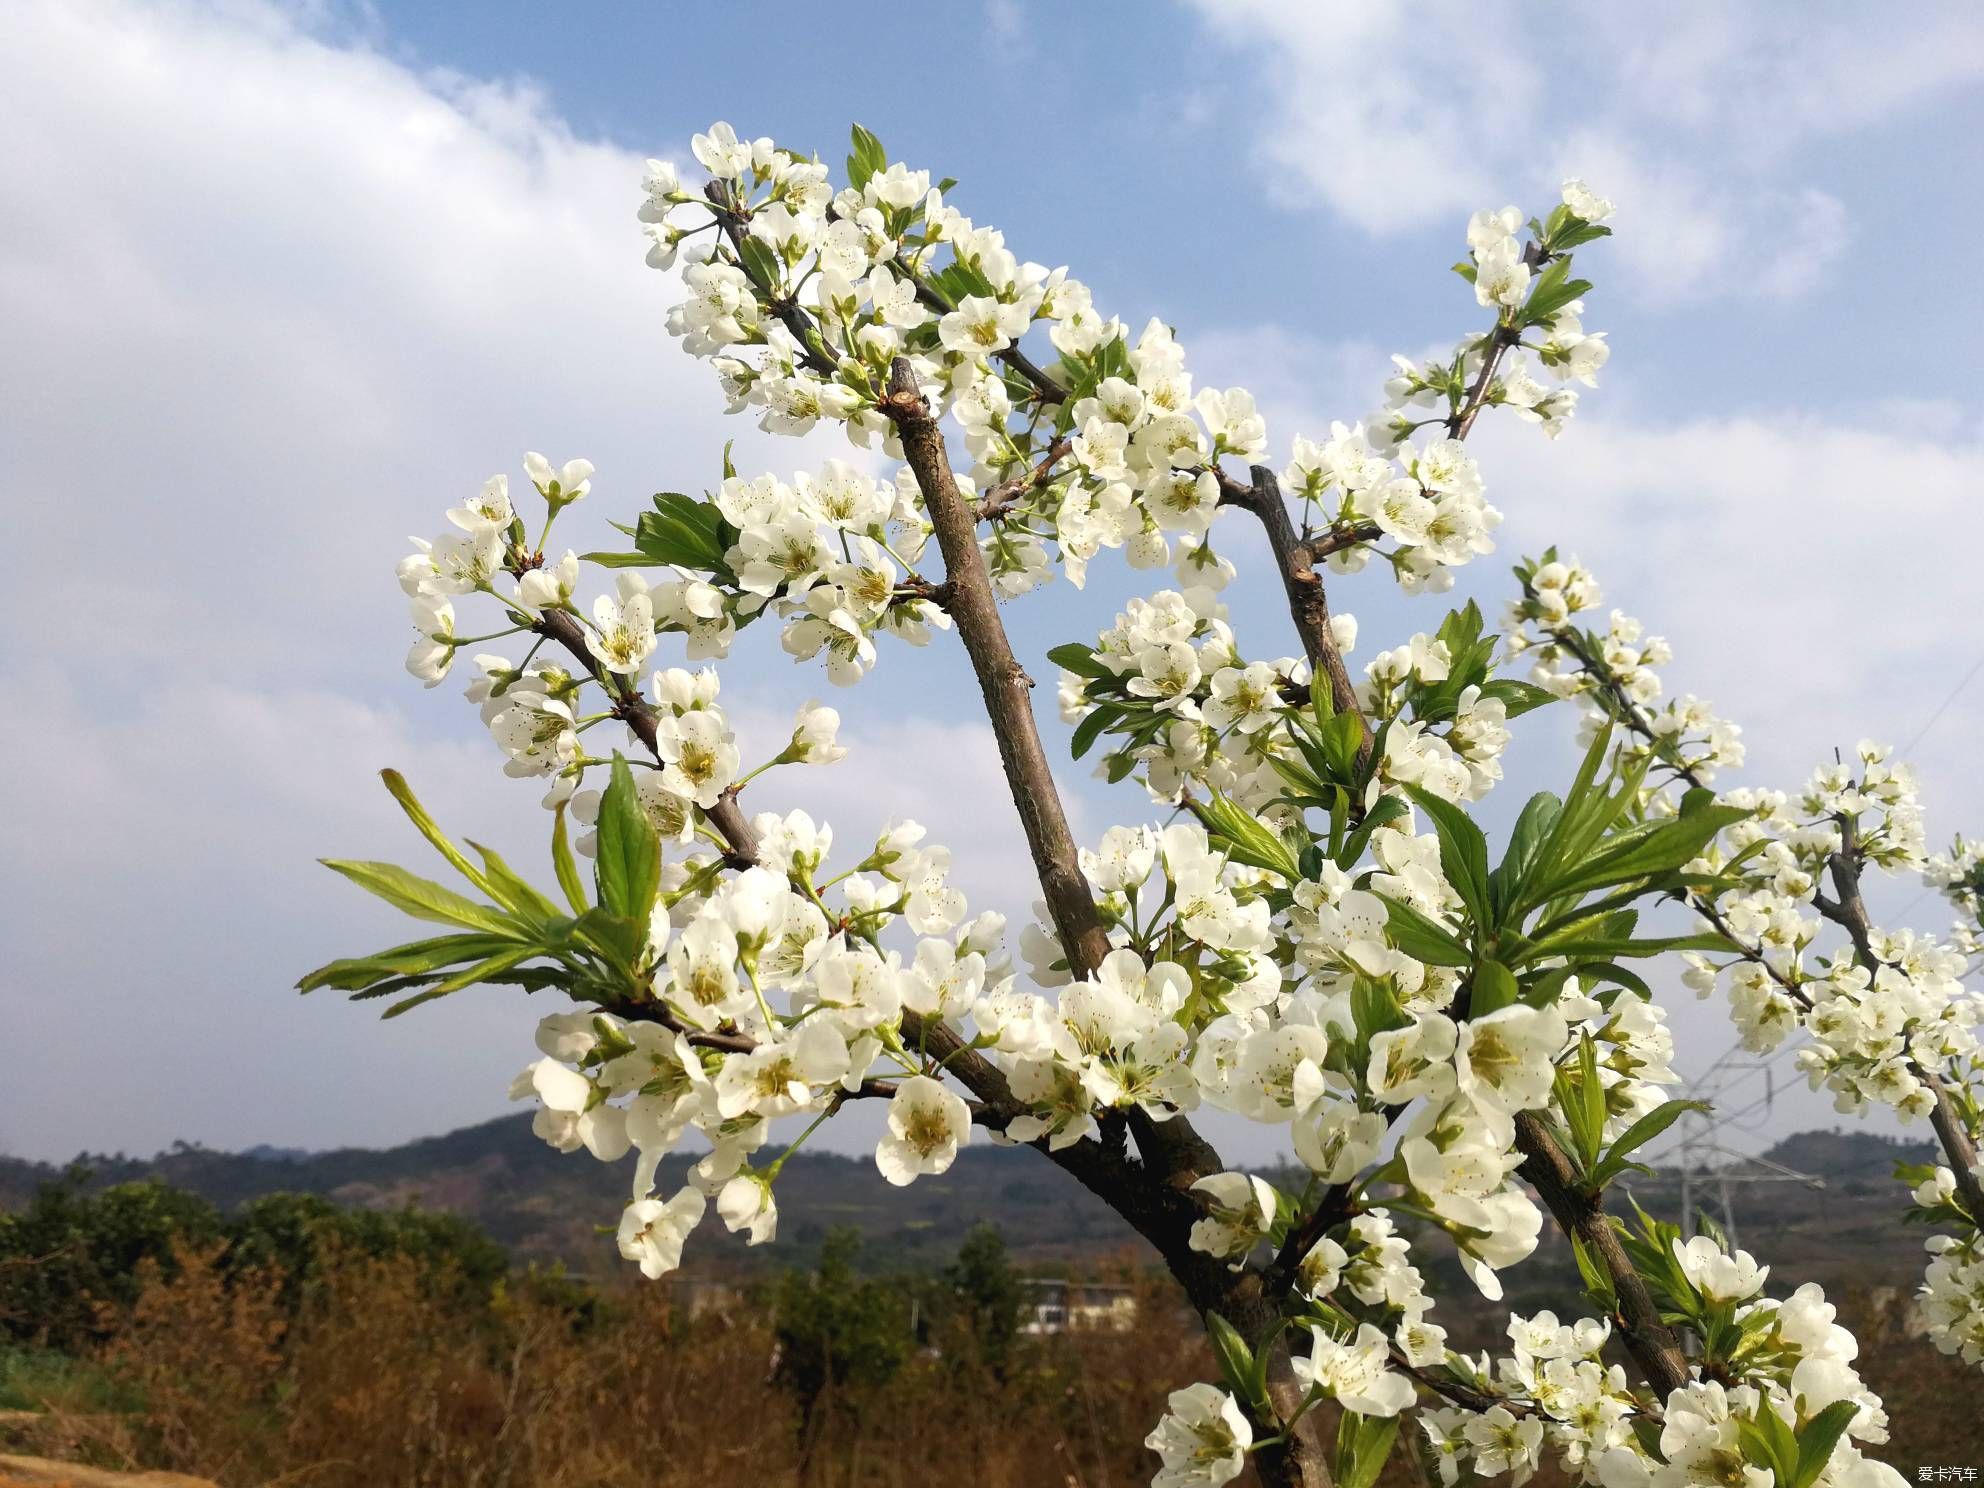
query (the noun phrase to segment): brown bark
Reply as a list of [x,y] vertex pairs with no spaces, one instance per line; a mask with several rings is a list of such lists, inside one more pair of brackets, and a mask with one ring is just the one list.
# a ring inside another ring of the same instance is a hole
[[1534,1112],[1521,1112],[1515,1118],[1518,1148],[1525,1154],[1519,1173],[1535,1187],[1562,1230],[1580,1240],[1606,1270],[1618,1299],[1619,1309],[1613,1320],[1629,1353],[1662,1399],[1688,1381],[1688,1366],[1677,1336],[1661,1318],[1659,1307],[1624,1249],[1620,1236],[1598,1201],[1584,1192],[1569,1159]]
[[1252,512],[1262,522],[1304,652],[1316,677],[1327,680],[1334,709],[1357,716],[1367,750],[1370,742],[1370,730],[1357,700],[1355,687],[1330,628],[1330,614],[1314,546],[1296,536],[1274,472],[1266,466],[1253,466],[1251,486],[1227,483],[1224,500]]
[[1094,970],[1111,949],[1090,888],[1079,868],[1077,852],[1034,718],[1031,696],[1032,682],[1014,656],[1001,621],[990,577],[977,543],[974,512],[957,488],[939,427],[915,383],[906,360],[895,361],[883,410],[897,425],[906,461],[917,478],[946,565],[947,607],[970,658],[1057,934],[1077,978]]

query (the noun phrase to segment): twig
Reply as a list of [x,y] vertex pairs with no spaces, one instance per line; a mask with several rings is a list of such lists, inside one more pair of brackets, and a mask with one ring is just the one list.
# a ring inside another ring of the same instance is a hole
[[1054,466],[1072,451],[1071,438],[1063,436],[1051,442],[1041,460],[1029,471],[992,487],[976,507],[976,516],[979,521],[997,520],[1024,497],[1048,483]]

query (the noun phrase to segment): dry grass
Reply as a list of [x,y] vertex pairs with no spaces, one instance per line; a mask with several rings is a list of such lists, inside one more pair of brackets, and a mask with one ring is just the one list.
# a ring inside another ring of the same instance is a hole
[[1147,1482],[1154,1461],[1140,1446],[1169,1388],[1206,1371],[1202,1345],[1166,1307],[1151,1307],[1136,1331],[1028,1342],[1005,1379],[926,1350],[881,1387],[827,1390],[802,1441],[797,1404],[775,1381],[776,1341],[768,1324],[751,1314],[681,1321],[658,1288],[616,1294],[607,1307],[575,1313],[565,1295],[538,1297],[525,1284],[476,1316],[442,1298],[406,1260],[355,1258],[329,1265],[292,1314],[272,1273],[224,1276],[215,1252],[183,1252],[176,1278],[150,1277],[135,1306],[112,1319],[100,1362],[143,1407],[122,1416],[49,1407],[48,1427],[76,1457],[108,1466],[162,1468],[210,1478],[227,1488],[280,1484],[330,1488],[414,1483],[430,1488],[669,1488],[720,1482],[768,1488],[922,1488],[932,1477],[995,1488],[1122,1488]]
[[[757,1488],[923,1488],[933,1480],[985,1488],[1126,1488],[1147,1483],[1155,1460],[1139,1446],[1173,1386],[1210,1375],[1211,1363],[1189,1323],[1154,1290],[1134,1330],[1025,1341],[1002,1379],[972,1362],[965,1348],[920,1351],[885,1385],[827,1390],[807,1419],[776,1377],[776,1336],[758,1308],[686,1322],[654,1287],[575,1306],[572,1291],[521,1282],[474,1308],[405,1259],[344,1258],[326,1266],[298,1302],[271,1272],[225,1275],[215,1252],[187,1251],[173,1280],[151,1275],[134,1305],[113,1317],[98,1365],[139,1409],[118,1414],[50,1398],[45,1450],[111,1467],[173,1469],[233,1488],[274,1484],[334,1488],[403,1484],[437,1488],[675,1488],[719,1482]],[[1902,1301],[1856,1299],[1841,1308],[1863,1339],[1862,1371],[1889,1399],[1895,1439],[1882,1455],[1912,1479],[1917,1464],[1984,1464],[1984,1423],[1974,1409],[1974,1375],[1901,1328]],[[1396,1458],[1383,1483],[1406,1488],[1412,1477]],[[1563,1481],[1546,1469],[1537,1488]]]

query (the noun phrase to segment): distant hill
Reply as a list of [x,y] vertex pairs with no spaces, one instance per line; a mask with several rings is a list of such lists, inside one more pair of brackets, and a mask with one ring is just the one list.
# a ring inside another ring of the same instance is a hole
[[[477,1223],[522,1261],[560,1261],[582,1273],[606,1274],[620,1268],[610,1235],[632,1173],[631,1161],[602,1165],[584,1154],[558,1154],[531,1135],[529,1115],[517,1114],[387,1149],[348,1148],[314,1153],[263,1146],[232,1154],[184,1144],[144,1159],[83,1155],[91,1186],[154,1178],[193,1191],[224,1209],[273,1192],[309,1192],[351,1207],[392,1208],[410,1205],[455,1212]],[[1090,1263],[1115,1252],[1141,1263],[1156,1259],[1107,1208],[1057,1168],[1028,1151],[973,1145],[946,1176],[893,1190],[865,1158],[802,1151],[787,1165],[779,1182],[779,1244],[750,1251],[712,1223],[696,1240],[695,1258],[731,1268],[789,1264],[808,1258],[830,1227],[849,1225],[863,1232],[871,1264],[916,1268],[948,1262],[971,1225],[992,1217],[1025,1264]],[[1813,1130],[1785,1138],[1765,1154],[1772,1161],[1825,1180],[1823,1191],[1792,1183],[1736,1186],[1738,1240],[1768,1262],[1831,1285],[1831,1277],[1911,1281],[1920,1268],[1922,1233],[1899,1220],[1907,1197],[1891,1175],[1895,1160],[1926,1161],[1931,1148],[1852,1130]],[[0,1210],[24,1206],[37,1186],[62,1175],[59,1167],[0,1157]],[[1679,1184],[1664,1174],[1636,1181],[1635,1192],[1651,1210],[1671,1217]],[[688,1156],[664,1163],[661,1187],[680,1185]],[[1560,1260],[1546,1247],[1534,1268],[1541,1283]]]
[[[409,1205],[455,1212],[476,1222],[521,1260],[562,1261],[576,1271],[601,1272],[621,1267],[610,1236],[633,1175],[632,1159],[603,1165],[584,1153],[559,1154],[531,1134],[528,1114],[517,1114],[387,1149],[349,1148],[313,1153],[263,1147],[233,1154],[181,1143],[148,1159],[81,1155],[92,1187],[153,1178],[196,1193],[225,1209],[274,1192],[307,1192],[353,1207],[391,1208]],[[885,1183],[870,1159],[811,1152],[796,1153],[779,1178],[780,1243],[751,1251],[713,1225],[698,1235],[697,1249],[735,1264],[788,1263],[811,1252],[829,1228],[846,1224],[862,1231],[874,1263],[914,1267],[951,1261],[964,1234],[980,1219],[997,1216],[1010,1246],[1030,1264],[1092,1257],[1140,1244],[1115,1215],[1072,1179],[1031,1151],[975,1145],[964,1150],[949,1174],[898,1190]],[[60,1176],[62,1168],[0,1156],[0,1210],[24,1206],[37,1186]],[[659,1187],[679,1187],[692,1154],[664,1162]]]

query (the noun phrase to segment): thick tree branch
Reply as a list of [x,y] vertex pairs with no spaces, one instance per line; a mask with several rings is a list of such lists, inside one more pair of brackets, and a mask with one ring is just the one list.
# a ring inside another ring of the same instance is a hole
[[[1217,1306],[1231,1280],[1222,1265],[1188,1247],[1189,1232],[1199,1210],[1184,1189],[1200,1174],[1178,1169],[1172,1181],[1163,1181],[1129,1157],[1089,1138],[1052,1152],[1044,1139],[1031,1144],[1106,1202],[1158,1251],[1201,1312]],[[978,1098],[973,1122],[999,1131],[1031,1108],[1014,1096],[1003,1071],[964,1042],[950,1025],[905,1011],[902,1024],[906,1042],[921,1049]],[[565,611],[546,611],[535,629],[559,643],[592,673],[616,700],[616,711],[651,752],[655,749],[657,718],[652,708],[594,661],[579,622]],[[713,829],[725,840],[727,861],[742,867],[757,861],[758,840],[733,792],[705,813]],[[755,1045],[743,1036],[703,1035],[710,1047],[747,1049]],[[658,1007],[630,1005],[610,1010],[623,1015],[667,1019]],[[1173,1145],[1188,1152],[1194,1138],[1181,1118],[1161,1125],[1182,1128]],[[980,562],[954,566],[953,573],[975,571],[989,603],[989,581]],[[1199,1141],[1202,1172],[1219,1171],[1218,1155]],[[1025,719],[1036,750],[1039,746],[1029,710]],[[1055,814],[1059,813],[1058,796],[1049,795]],[[995,610],[991,620],[1005,643]],[[954,508],[963,507],[953,485]],[[967,540],[975,559],[975,538]],[[1069,864],[1074,863],[1069,836]]]
[[1659,1307],[1625,1251],[1618,1232],[1596,1198],[1586,1195],[1571,1162],[1535,1112],[1522,1112],[1515,1117],[1517,1144],[1525,1158],[1518,1172],[1537,1190],[1560,1227],[1583,1244],[1606,1271],[1618,1299],[1619,1310],[1614,1319],[1626,1348],[1662,1399],[1688,1381],[1688,1367],[1677,1337],[1661,1318]]
[[950,613],[973,666],[1056,931],[1076,977],[1091,974],[1110,950],[1108,937],[1095,906],[1092,890],[1079,868],[1077,851],[1036,725],[1031,701],[1031,682],[1014,655],[1000,619],[990,577],[976,541],[974,513],[956,486],[942,435],[905,359],[897,358],[881,410],[896,423],[907,463],[917,480],[946,565]]
[[[905,359],[897,358],[881,410],[895,422],[907,462],[918,483],[946,565],[947,607],[972,663],[1057,935],[1077,978],[1094,972],[1111,947],[1078,856],[1034,717],[1030,681],[1011,650],[975,531],[976,513],[957,488],[942,433]],[[1140,1149],[1171,1186],[1181,1188],[1221,1167],[1217,1155],[1182,1117],[1155,1123],[1138,1112],[1133,1118]]]

